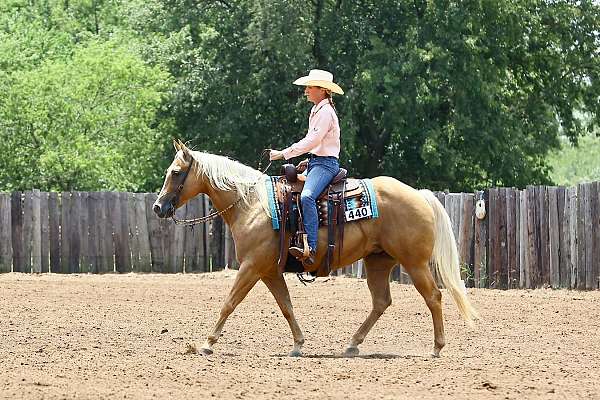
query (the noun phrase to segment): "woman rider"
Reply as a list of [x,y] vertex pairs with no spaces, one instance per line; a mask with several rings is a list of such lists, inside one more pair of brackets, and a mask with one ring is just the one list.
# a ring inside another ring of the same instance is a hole
[[[289,159],[309,152],[307,176],[301,196],[302,214],[309,247],[309,257],[303,260],[304,265],[313,265],[317,248],[318,230],[318,215],[316,200],[319,195],[339,172],[340,132],[339,122],[331,96],[332,92],[342,95],[343,91],[338,85],[333,82],[333,75],[329,72],[313,68],[308,75],[300,78],[292,83],[305,87],[304,93],[309,101],[314,103],[309,118],[309,127],[306,136],[302,139],[283,150],[270,150],[270,160]],[[303,255],[303,248],[292,247],[289,252],[295,257],[301,259]]]

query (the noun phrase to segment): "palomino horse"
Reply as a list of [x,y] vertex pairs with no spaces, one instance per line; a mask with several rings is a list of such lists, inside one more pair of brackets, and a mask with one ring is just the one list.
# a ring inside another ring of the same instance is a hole
[[[449,217],[444,208],[429,190],[418,191],[390,177],[377,177],[372,180],[378,204],[379,218],[358,220],[345,226],[343,253],[338,257],[334,257],[332,269],[343,267],[363,257],[367,276],[367,282],[372,298],[372,310],[350,341],[343,354],[350,356],[358,355],[358,348],[375,323],[391,303],[389,276],[395,265],[402,264],[432,313],[434,333],[433,355],[438,356],[445,343],[442,312],[441,295],[428,266],[429,259],[433,259],[444,284],[457,306],[463,318],[469,322],[477,316],[461,285],[457,250]],[[225,301],[213,330],[200,350],[204,354],[211,354],[228,317],[258,281],[262,280],[273,295],[291,329],[294,343],[290,356],[300,356],[305,338],[295,318],[286,282],[277,267],[278,253],[278,233],[272,228],[263,173],[225,157],[190,150],[181,141],[175,141],[176,156],[167,171],[163,187],[152,209],[161,218],[171,217],[176,209],[198,194],[205,193],[230,227],[235,244],[236,256],[240,264],[233,286]],[[327,246],[325,230],[319,232],[319,243],[314,266],[315,270],[325,256]]]

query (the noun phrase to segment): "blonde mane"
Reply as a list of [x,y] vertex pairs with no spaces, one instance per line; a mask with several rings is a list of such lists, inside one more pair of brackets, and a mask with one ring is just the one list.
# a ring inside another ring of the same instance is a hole
[[227,191],[233,190],[237,191],[244,207],[250,207],[254,198],[251,193],[255,193],[261,206],[267,215],[271,216],[264,179],[265,175],[259,171],[227,157],[213,154],[196,151],[189,152],[196,161],[196,173],[199,178],[203,176],[208,179],[212,187],[220,190]]

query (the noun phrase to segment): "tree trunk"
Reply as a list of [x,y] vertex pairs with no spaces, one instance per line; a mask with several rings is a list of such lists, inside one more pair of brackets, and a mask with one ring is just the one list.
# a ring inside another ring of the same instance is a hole
[[314,39],[312,49],[313,55],[316,61],[317,68],[326,68],[327,64],[327,59],[323,52],[321,45],[321,27],[320,27],[323,14],[324,0],[314,0],[312,2],[315,7],[314,18]]

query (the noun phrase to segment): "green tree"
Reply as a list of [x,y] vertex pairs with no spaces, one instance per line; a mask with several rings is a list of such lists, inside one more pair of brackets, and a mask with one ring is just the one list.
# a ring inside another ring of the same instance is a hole
[[17,190],[35,187],[45,190],[95,190],[99,189],[126,190],[154,190],[161,173],[159,166],[164,163],[157,155],[164,151],[165,139],[160,125],[156,126],[156,113],[169,87],[169,75],[157,67],[149,67],[124,44],[109,41],[100,43],[90,42],[86,45],[75,48],[73,57],[65,61],[46,61],[36,69],[13,72],[1,85],[0,89],[4,95],[0,100],[0,163],[0,187],[4,190]]
[[572,114],[579,106],[595,115],[590,126],[598,125],[598,73],[600,65],[596,56],[599,46],[597,27],[600,21],[600,9],[592,3],[529,1],[507,2],[477,1],[416,1],[404,2],[388,1],[365,7],[365,2],[343,2],[339,13],[331,18],[340,22],[324,36],[329,37],[341,31],[341,41],[331,41],[331,48],[323,51],[343,67],[343,78],[351,87],[347,100],[352,117],[348,130],[354,132],[351,164],[368,175],[385,173],[397,176],[411,184],[441,189],[464,190],[493,185],[514,186],[549,182],[546,156],[549,150],[557,147],[559,127],[574,141],[584,131]]
[[[213,1],[199,2],[184,0],[149,1],[137,5],[131,25],[140,37],[150,35],[156,39],[148,43],[148,53],[159,54],[155,61],[167,65],[178,81],[168,105],[170,114],[176,122],[176,135],[188,140],[199,149],[232,156],[248,164],[255,165],[261,150],[267,147],[280,147],[291,140],[302,136],[309,107],[301,97],[301,89],[290,84],[310,63],[310,45],[305,39],[310,33],[303,19],[310,17],[303,1]],[[135,23],[141,19],[150,23]]]
[[551,171],[550,176],[553,182],[559,185],[572,186],[582,182],[600,181],[600,136],[593,136],[590,135],[580,138],[578,145],[574,146],[565,136],[561,137],[561,145],[560,149],[552,151],[549,156],[548,162],[551,167]]
[[[354,175],[393,175],[413,185],[438,189],[466,190],[493,185],[518,186],[535,183],[549,183],[547,153],[558,146],[558,133],[561,129],[574,143],[583,131],[598,125],[598,85],[600,8],[592,2],[526,0],[505,2],[483,1],[339,1],[323,0],[301,1],[214,1],[170,0],[156,5],[154,12],[170,15],[164,31],[189,32],[189,46],[171,66],[171,71],[179,80],[170,108],[182,136],[205,149],[226,153],[252,164],[262,147],[281,147],[302,136],[308,107],[290,81],[313,67],[331,69],[348,93],[338,101],[342,122],[344,150],[343,159]],[[590,127],[583,127],[573,115],[575,108],[592,113]]]
[[[60,171],[77,169],[69,184],[87,187],[94,181],[107,188],[129,180],[123,187],[154,188],[161,183],[156,165],[168,162],[172,154],[165,145],[171,135],[189,140],[196,148],[229,155],[254,166],[263,147],[281,148],[304,136],[309,105],[292,81],[312,68],[331,69],[347,95],[335,98],[342,123],[343,162],[355,176],[392,175],[414,186],[464,191],[493,185],[514,186],[550,182],[547,153],[559,146],[559,131],[576,144],[580,135],[597,127],[600,121],[600,38],[600,7],[592,1],[543,0],[473,1],[439,0],[356,0],[83,0],[78,2],[59,0],[9,0],[0,4],[0,87],[7,95],[0,100],[0,133],[5,137],[4,154],[19,154],[26,144],[45,154],[45,143],[70,143],[87,157],[60,170],[52,165],[69,159],[67,152],[48,156],[44,178],[48,185]],[[132,173],[115,173],[115,178],[91,176],[81,173],[112,161],[121,168],[125,153],[112,153],[95,132],[107,125],[105,136],[123,150],[118,137],[127,125],[136,130],[136,143],[161,143],[155,148],[132,150],[132,154],[153,158]],[[90,101],[100,80],[107,91],[102,114],[92,116]],[[40,167],[27,160],[18,165],[11,161],[12,172]],[[23,182],[5,175],[5,187],[22,187]],[[114,73],[126,59],[131,75]],[[585,124],[573,114],[576,109],[591,115]],[[83,60],[94,66],[94,77],[81,67]]]
[[169,142],[170,119],[159,115],[172,85],[170,76],[161,65],[153,62],[141,52],[145,47],[125,20],[130,14],[123,1],[117,0],[87,0],[79,1],[49,0],[41,1],[11,0],[0,4],[0,89],[4,95],[0,99],[0,147],[3,155],[0,159],[0,187],[3,191],[35,187],[46,190],[88,190],[109,189],[155,191],[162,180],[162,169],[168,161],[161,156]]

